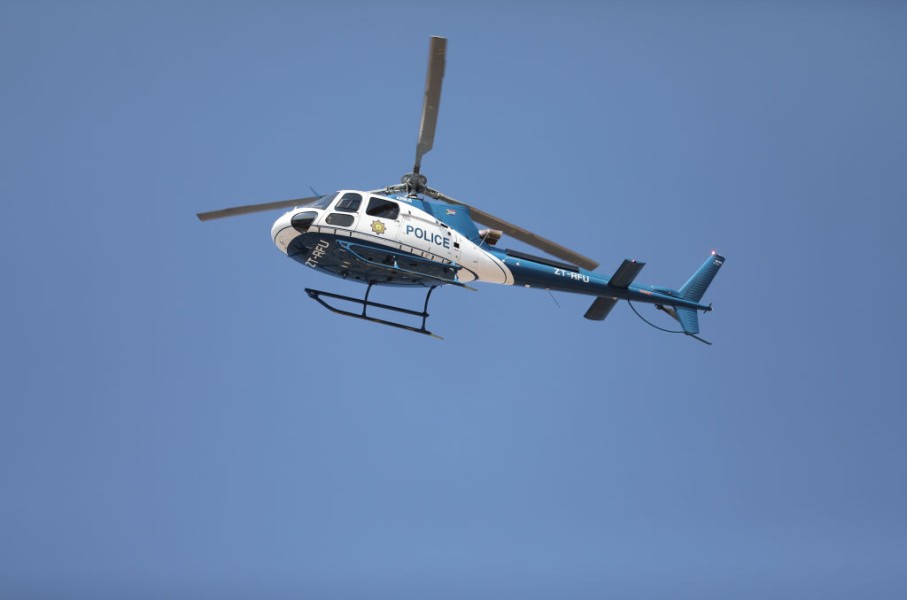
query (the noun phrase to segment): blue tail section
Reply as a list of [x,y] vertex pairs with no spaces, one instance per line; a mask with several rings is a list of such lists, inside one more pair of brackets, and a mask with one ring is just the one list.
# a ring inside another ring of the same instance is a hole
[[[687,300],[694,302],[699,302],[710,284],[725,260],[723,256],[713,253],[705,262],[689,279],[679,290],[680,296]],[[695,311],[691,311],[694,318],[690,325],[695,324],[696,331],[688,331],[688,333],[694,333],[698,332],[698,320]],[[680,310],[678,310],[678,317],[680,317]],[[683,329],[686,331],[686,324]],[[683,319],[680,324],[684,324]]]
[[[725,260],[723,256],[713,253],[705,262],[689,279],[676,294],[688,301],[699,303],[705,292]],[[711,344],[698,336],[699,328],[698,309],[681,306],[658,306],[657,308],[664,311],[680,323],[683,332],[703,342]],[[709,310],[707,307],[699,310]]]
[[675,310],[676,317],[675,317],[680,324],[684,332],[684,333],[694,335],[699,333],[698,312],[694,309],[682,307],[676,307]]

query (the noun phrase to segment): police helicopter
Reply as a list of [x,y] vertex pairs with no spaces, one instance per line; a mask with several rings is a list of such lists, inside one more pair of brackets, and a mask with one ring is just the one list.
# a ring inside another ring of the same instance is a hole
[[[270,233],[276,246],[291,259],[316,270],[367,285],[363,299],[307,288],[308,296],[335,313],[437,337],[426,328],[431,292],[444,284],[472,289],[470,283],[483,282],[584,294],[594,298],[584,316],[591,320],[603,321],[619,300],[627,300],[634,311],[633,302],[655,305],[679,323],[679,332],[709,344],[699,336],[698,313],[712,310],[700,300],[725,259],[714,251],[680,289],[633,283],[646,263],[626,259],[610,277],[594,271],[598,263],[572,250],[427,186],[427,178],[421,173],[422,157],[433,148],[446,56],[447,38],[432,36],[420,127],[413,169],[396,184],[372,191],[343,190],[327,195],[236,207],[197,214],[201,221],[276,209],[291,208],[274,222]],[[426,292],[422,311],[376,302],[369,297],[374,285],[419,287]],[[555,257],[543,257],[496,246],[504,234]],[[375,316],[375,308],[386,317],[390,312],[414,317],[419,326]],[[339,307],[337,300],[353,309]],[[666,330],[646,320],[653,327]]]

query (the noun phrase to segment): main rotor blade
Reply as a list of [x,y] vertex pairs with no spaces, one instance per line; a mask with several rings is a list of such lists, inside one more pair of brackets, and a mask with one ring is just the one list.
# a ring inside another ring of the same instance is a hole
[[430,41],[429,59],[423,107],[416,153],[416,158],[413,172],[419,174],[423,155],[432,149],[439,109],[440,98],[445,67],[447,39],[442,37],[433,36]]
[[501,231],[514,238],[546,252],[551,255],[588,270],[593,270],[598,266],[598,262],[565,247],[472,206],[437,192],[436,197],[443,201],[468,207],[474,220],[479,223]]
[[240,206],[197,214],[198,220],[203,221],[272,210],[282,208],[289,208],[306,205],[319,199],[319,196],[303,198],[265,203]]

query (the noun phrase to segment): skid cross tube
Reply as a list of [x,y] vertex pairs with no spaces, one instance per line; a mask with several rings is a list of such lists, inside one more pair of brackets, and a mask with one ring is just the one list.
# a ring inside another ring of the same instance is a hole
[[[373,283],[369,283],[363,299],[307,288],[305,290],[308,296],[332,312],[342,315],[365,320],[430,336],[439,339],[443,338],[427,330],[426,325],[429,314],[427,310],[430,297],[436,286],[430,287],[426,295],[423,310],[419,311],[391,305],[370,301],[369,296]],[[421,327],[416,327],[402,323],[374,317],[367,314],[368,306],[418,317],[422,319]],[[362,312],[358,313],[346,310],[333,306],[324,300],[322,296],[362,305]]]

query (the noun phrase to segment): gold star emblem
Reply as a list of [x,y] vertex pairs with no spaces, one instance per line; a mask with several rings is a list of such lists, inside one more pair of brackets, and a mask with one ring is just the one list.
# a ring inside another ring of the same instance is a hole
[[381,220],[376,220],[371,223],[371,228],[373,232],[380,235],[384,234],[386,230],[386,226]]

